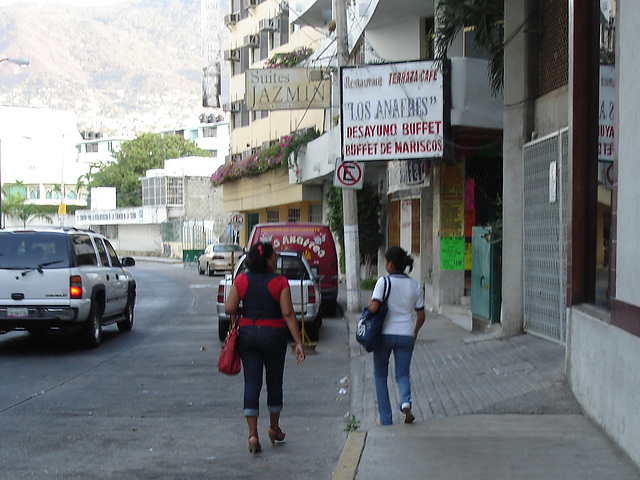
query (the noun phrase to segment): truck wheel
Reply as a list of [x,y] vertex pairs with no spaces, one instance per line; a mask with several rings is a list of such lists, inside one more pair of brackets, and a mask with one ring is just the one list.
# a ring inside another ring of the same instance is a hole
[[96,303],[92,303],[88,318],[83,327],[82,332],[82,339],[86,348],[95,348],[100,344],[102,335],[101,318],[100,308]]
[[127,304],[124,311],[125,319],[117,322],[117,326],[119,331],[130,331],[133,326],[134,316],[135,296],[129,294]]
[[218,325],[218,329],[219,337],[220,341],[224,342],[224,340],[225,340],[230,327],[230,321],[219,320]]

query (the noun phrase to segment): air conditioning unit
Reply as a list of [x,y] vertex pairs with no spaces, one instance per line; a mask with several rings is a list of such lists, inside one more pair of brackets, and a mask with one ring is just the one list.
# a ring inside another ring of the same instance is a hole
[[257,6],[259,2],[259,0],[245,0],[246,2],[245,4],[247,8],[252,8]]
[[224,18],[224,22],[226,26],[229,26],[234,25],[239,21],[240,17],[239,13],[230,13],[232,14],[225,15]]
[[252,35],[248,35],[244,37],[244,46],[251,47],[258,47],[260,38],[258,34],[254,34]]
[[224,50],[223,54],[224,60],[229,61],[240,61],[240,53],[239,49],[231,49],[227,50]]
[[274,30],[274,28],[273,23],[274,19],[266,18],[265,19],[261,19],[259,22],[259,29],[262,31],[270,31]]
[[284,1],[281,1],[279,5],[279,9],[280,13],[283,13],[289,11],[289,4],[288,2],[283,0]]
[[273,30],[275,31],[279,31],[281,27],[280,18],[278,17],[271,19],[271,25]]

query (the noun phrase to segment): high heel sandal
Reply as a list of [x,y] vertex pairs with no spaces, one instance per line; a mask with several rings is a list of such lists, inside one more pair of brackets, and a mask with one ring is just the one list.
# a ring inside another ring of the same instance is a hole
[[260,446],[258,435],[254,434],[250,435],[248,440],[249,446],[249,451],[254,454],[257,453],[261,452],[261,444]]
[[277,441],[281,442],[285,439],[285,435],[286,435],[279,427],[275,428],[269,427],[268,431],[268,435],[272,444],[273,445]]

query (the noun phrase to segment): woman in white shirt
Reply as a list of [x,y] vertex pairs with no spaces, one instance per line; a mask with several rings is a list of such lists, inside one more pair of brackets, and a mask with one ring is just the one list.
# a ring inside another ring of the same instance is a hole
[[[411,411],[411,396],[410,365],[415,342],[417,335],[425,320],[423,292],[419,282],[409,277],[405,272],[408,268],[410,273],[413,267],[413,258],[408,255],[406,251],[397,246],[392,246],[385,252],[385,266],[391,286],[387,302],[388,312],[383,328],[381,342],[374,352],[374,373],[377,401],[381,425],[392,425],[392,414],[387,383],[389,359],[393,351],[395,362],[395,374],[400,400],[398,407],[401,412],[405,423],[411,423],[415,418]],[[371,298],[368,303],[368,310],[376,312],[382,302],[384,289],[384,280],[381,276],[376,283]],[[415,321],[413,314],[414,310],[417,314]]]

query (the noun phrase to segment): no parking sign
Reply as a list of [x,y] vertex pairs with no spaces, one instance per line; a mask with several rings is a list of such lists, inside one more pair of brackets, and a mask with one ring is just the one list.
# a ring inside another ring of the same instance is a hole
[[231,218],[230,221],[230,226],[232,231],[237,232],[241,231],[244,227],[244,215],[241,213],[234,213]]
[[342,161],[339,157],[336,161],[336,165],[334,177],[334,186],[344,188],[361,189],[363,188],[364,168],[364,164],[360,162]]

